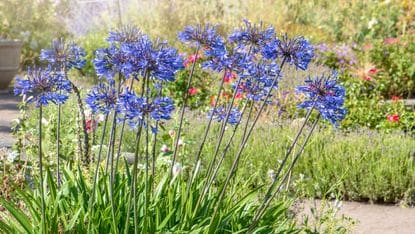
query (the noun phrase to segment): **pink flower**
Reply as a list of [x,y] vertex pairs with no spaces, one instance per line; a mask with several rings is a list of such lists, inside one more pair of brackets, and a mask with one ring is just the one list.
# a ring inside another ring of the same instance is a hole
[[370,69],[369,69],[368,73],[372,75],[376,74],[376,72],[377,74],[379,70],[375,67],[374,67]]
[[242,93],[238,93],[235,95],[235,99],[242,99],[243,98],[243,94]]
[[400,118],[398,114],[394,114],[387,116],[387,120],[390,122],[396,123],[399,122]]
[[367,75],[366,75],[362,78],[367,81],[372,81],[372,77],[371,77]]
[[196,55],[192,54],[190,55],[189,55],[187,59],[184,62],[184,66],[186,67],[190,64],[196,63],[195,62],[199,59],[203,57],[199,54]]
[[373,48],[373,44],[372,43],[368,43],[364,45],[363,48],[363,49],[367,51],[367,50],[371,50]]
[[400,100],[402,98],[399,96],[392,96],[391,100],[392,98],[392,101],[396,101],[395,102]]
[[389,45],[395,44],[399,42],[399,39],[397,38],[387,38],[384,40],[384,44]]
[[162,152],[166,153],[170,151],[170,150],[167,145],[163,144],[165,145],[162,145],[161,150]]
[[196,95],[198,91],[197,88],[193,87],[189,88],[189,91],[188,91],[191,96],[192,96]]
[[97,126],[97,122],[93,119],[88,119],[86,122],[86,129],[88,134],[93,132],[96,128]]

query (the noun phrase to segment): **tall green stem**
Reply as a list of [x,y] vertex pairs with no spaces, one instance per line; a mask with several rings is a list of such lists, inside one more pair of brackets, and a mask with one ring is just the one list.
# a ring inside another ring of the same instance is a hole
[[249,228],[247,233],[252,233],[253,230],[256,226],[262,217],[265,212],[265,211],[269,206],[271,202],[275,197],[281,189],[281,187],[284,182],[287,178],[296,163],[304,150],[304,149],[308,142],[317,124],[320,117],[320,115],[318,115],[312,126],[312,127],[304,142],[301,146],[299,152],[295,155],[294,159],[290,165],[285,175],[280,182],[278,187],[261,208],[257,210],[257,215],[255,215],[252,223]]
[[[264,101],[263,101],[261,106],[245,138],[242,142],[236,155],[225,181],[224,185],[223,185],[217,202],[212,216],[210,224],[213,224],[224,197],[226,189],[233,174],[235,170],[241,155],[242,155],[243,150],[259,118],[267,103],[274,86],[276,85],[279,78],[279,75],[286,61],[285,57],[281,62],[280,69],[274,78],[274,79],[270,87],[271,87],[267,93]],[[213,226],[212,227],[211,225],[210,230],[212,230]]]
[[[201,143],[200,142],[199,148],[197,152],[195,161],[194,166],[192,169],[191,176],[188,182],[187,188],[186,197],[188,197],[190,192],[190,188],[193,180],[196,175],[196,171],[197,166],[199,163],[200,157],[210,129],[213,118],[212,114],[209,118],[207,126],[203,135]],[[226,71],[222,78],[216,95],[215,102],[213,109],[215,111],[218,105],[218,101],[222,92],[224,81],[226,75]]]
[[[314,104],[313,107],[308,110],[304,121],[291,144],[288,149],[275,175],[271,184],[264,197],[263,201],[261,205],[258,209],[258,211],[262,210],[266,203],[267,203],[268,199],[270,199],[272,191],[273,191],[281,173],[289,157],[289,156],[297,143],[309,119],[314,108]],[[253,216],[256,217],[256,216],[257,215]]]
[[[125,129],[126,120],[124,119],[123,118],[121,129],[119,142],[118,146],[116,159],[115,163],[114,172],[114,176],[112,176],[112,180],[114,180],[114,177],[118,169],[119,161],[119,159],[121,155],[121,148],[123,140],[123,137]],[[131,83],[129,89],[130,90],[132,90],[134,82],[134,78],[132,78]],[[112,182],[113,184],[113,181]]]
[[[133,199],[134,208],[133,206],[134,220],[134,232],[137,234],[138,232],[138,216],[137,211],[138,213],[137,200],[137,184],[138,162],[138,158],[139,148],[141,136],[142,127],[142,123],[138,123],[138,128],[136,136],[136,145],[134,158],[132,187],[132,191],[128,200],[128,205],[126,222],[125,227],[125,234],[129,234],[129,222],[131,207],[131,202]],[[148,78],[148,74],[146,71],[142,82],[141,98],[142,97],[144,96],[145,88],[145,83]]]
[[38,154],[39,160],[40,180],[39,184],[40,182],[41,202],[41,212],[42,222],[41,220],[42,226],[42,233],[47,233],[46,226],[45,206],[45,200],[44,195],[45,197],[44,188],[43,168],[43,163],[42,158],[43,160],[42,153],[42,105],[40,105],[39,110],[39,156]]
[[173,169],[176,159],[178,151],[178,146],[180,138],[182,127],[184,116],[185,110],[186,108],[189,95],[189,91],[193,76],[196,63],[197,57],[200,47],[200,45],[198,45],[194,54],[195,56],[195,60],[192,65],[185,92],[181,111],[179,119],[179,127],[177,132],[173,155],[172,159],[172,163],[170,169],[170,178],[172,178],[173,173]]
[[105,136],[107,125],[109,113],[108,112],[105,116],[104,124],[100,144],[98,155],[97,159],[96,166],[94,174],[92,190],[91,197],[89,203],[90,212],[89,210],[90,215],[90,219],[88,225],[88,230],[90,230],[90,226],[92,222],[93,212],[93,204],[95,196],[96,186],[98,178],[99,168],[99,166],[101,159],[102,148]]

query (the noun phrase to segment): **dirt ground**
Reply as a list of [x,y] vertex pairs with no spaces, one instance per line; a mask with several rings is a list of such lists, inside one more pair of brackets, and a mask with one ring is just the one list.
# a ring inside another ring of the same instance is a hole
[[[339,207],[336,217],[338,218],[344,215],[351,218],[356,222],[352,230],[352,233],[361,234],[415,234],[415,208],[407,208],[391,205],[383,205],[353,202],[348,202],[342,201],[340,205],[330,201],[331,207]],[[317,211],[321,211],[322,207],[322,201],[318,200],[315,201],[307,200],[296,205],[299,212],[298,218],[303,219],[305,214],[310,217],[312,216],[311,208],[316,208]]]

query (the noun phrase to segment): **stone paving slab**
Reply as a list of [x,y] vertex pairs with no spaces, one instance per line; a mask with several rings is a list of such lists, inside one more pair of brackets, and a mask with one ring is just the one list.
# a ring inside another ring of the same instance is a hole
[[12,120],[18,118],[19,114],[19,109],[18,111],[17,105],[21,99],[20,97],[16,97],[8,90],[1,90],[0,93],[0,148],[5,147],[10,147],[14,144],[14,140],[11,134],[11,130],[10,125]]

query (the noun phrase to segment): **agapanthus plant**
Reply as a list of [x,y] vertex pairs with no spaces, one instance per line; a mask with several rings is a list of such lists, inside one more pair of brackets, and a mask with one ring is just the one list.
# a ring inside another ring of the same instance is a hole
[[262,54],[266,59],[273,60],[280,58],[291,65],[302,70],[307,70],[308,66],[314,55],[314,48],[306,38],[298,36],[291,39],[285,34],[282,39],[275,39],[263,47]]
[[37,107],[48,105],[50,103],[58,104],[62,104],[68,99],[68,95],[65,93],[71,91],[71,86],[69,82],[64,78],[63,74],[59,72],[54,72],[49,66],[47,69],[35,68],[29,68],[27,73],[26,80],[19,77],[16,80],[14,90],[15,95],[25,96],[25,100],[28,104],[34,102]]
[[99,113],[108,114],[115,109],[117,102],[117,91],[114,86],[115,86],[115,81],[113,80],[109,80],[108,84],[102,82],[92,88],[90,92],[88,93],[86,98],[85,100],[87,104],[91,109],[94,113]]
[[171,118],[171,113],[174,109],[174,104],[173,100],[169,97],[157,97],[152,100],[146,97],[141,97],[137,96],[134,92],[128,90],[121,94],[118,105],[118,109],[122,115],[121,118],[126,119],[131,127],[135,129],[140,125],[144,124],[145,127],[148,127],[144,121],[146,116],[149,116],[153,121],[168,120]]
[[76,43],[68,43],[62,38],[53,40],[52,44],[50,49],[42,49],[40,55],[40,59],[48,62],[52,66],[56,69],[62,70],[63,69],[69,70],[73,68],[80,69],[84,67],[86,63],[85,59],[86,53],[83,48],[79,47]]
[[[210,110],[208,114],[209,118],[212,114],[213,116],[213,120],[220,122],[224,121],[226,118],[227,112],[227,108],[223,107],[217,107],[217,108]],[[240,122],[241,118],[241,112],[236,107],[232,109],[229,116],[229,117],[227,121],[230,125],[234,125]]]
[[[62,38],[58,39],[54,39],[50,49],[42,49],[40,55],[40,60],[46,61],[54,70],[62,73],[64,78],[70,83],[70,88],[73,89],[78,99],[78,105],[79,109],[82,119],[83,130],[84,136],[84,141],[85,161],[87,161],[89,149],[89,141],[87,132],[86,127],[86,119],[79,89],[69,80],[67,76],[67,72],[73,68],[80,69],[84,67],[86,63],[86,58],[85,60],[86,53],[83,48],[82,48],[73,42],[68,43]],[[60,136],[61,114],[61,105],[58,105],[57,139],[57,168],[58,186],[60,182]]]
[[232,43],[236,43],[238,48],[243,49],[247,48],[252,50],[253,54],[259,52],[262,48],[266,44],[270,42],[275,39],[276,35],[274,28],[270,26],[265,29],[263,27],[262,22],[257,25],[252,25],[252,23],[245,19],[243,20],[244,26],[239,29],[235,30],[229,37],[229,41]]
[[297,91],[302,93],[306,96],[306,100],[297,107],[308,109],[313,108],[317,109],[323,119],[329,120],[332,124],[337,125],[345,116],[347,110],[343,107],[345,95],[345,91],[344,87],[338,84],[337,73],[331,73],[333,74],[317,76],[313,79],[310,77],[305,81],[306,85],[301,86],[297,87]]
[[109,32],[109,34],[107,38],[107,41],[112,44],[123,43],[134,43],[139,42],[142,38],[144,34],[143,33],[140,29],[133,25],[128,25],[124,26],[120,29]]
[[[338,84],[337,73],[333,72],[332,74],[317,76],[312,79],[310,78],[304,81],[306,84],[297,87],[297,91],[305,94],[306,100],[299,104],[298,107],[308,109],[305,119],[300,129],[294,139],[274,176],[273,181],[266,194],[260,207],[257,211],[249,230],[252,231],[257,224],[267,208],[270,204],[272,199],[276,196],[281,189],[283,183],[287,178],[298,159],[302,153],[319,120],[320,116],[325,119],[336,125],[343,119],[346,113],[346,109],[344,108],[345,90],[342,85]],[[295,145],[297,145],[301,135],[314,109],[318,111],[318,115],[307,135],[304,139],[299,150],[294,156],[294,158],[282,178],[280,176]]]
[[68,97],[66,94],[62,94],[62,91],[70,92],[70,83],[65,79],[63,77],[62,73],[52,71],[51,66],[46,69],[34,68],[27,71],[26,79],[18,78],[16,80],[14,90],[15,95],[26,96],[26,103],[34,103],[39,109],[39,151],[38,151],[40,178],[39,183],[41,194],[41,196],[42,229],[46,231],[45,203],[43,180],[43,166],[42,143],[42,107],[51,103],[56,104],[61,104],[65,102]]

